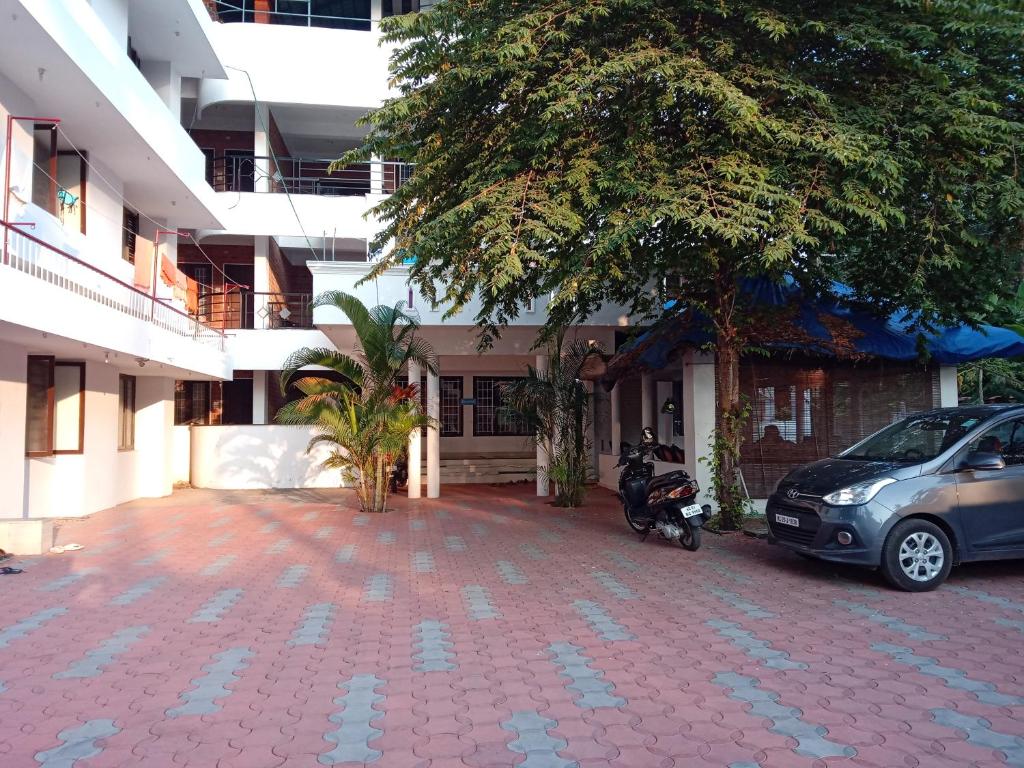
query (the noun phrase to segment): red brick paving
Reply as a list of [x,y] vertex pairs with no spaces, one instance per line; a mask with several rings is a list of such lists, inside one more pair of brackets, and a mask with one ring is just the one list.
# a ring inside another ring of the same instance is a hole
[[[353,496],[346,492],[179,492],[170,498],[129,504],[62,526],[59,540],[85,544],[83,552],[28,558],[22,575],[0,577],[0,767],[37,766],[36,754],[61,746],[57,735],[103,719],[120,729],[74,766],[199,766],[203,768],[312,767],[337,745],[324,737],[342,727],[341,684],[360,674],[383,679],[371,726],[382,732],[365,745],[386,768],[494,768],[519,764],[619,768],[690,766],[1024,766],[1024,747],[1006,754],[934,721],[931,710],[941,707],[988,721],[993,732],[1024,736],[1024,706],[993,706],[874,649],[876,643],[904,646],[1010,696],[1024,697],[1024,633],[995,619],[1024,620],[1024,613],[946,589],[920,596],[892,592],[869,572],[808,562],[753,538],[710,536],[697,554],[654,540],[640,543],[627,528],[610,494],[595,489],[585,509],[569,513],[537,502],[525,485],[506,488],[445,488],[440,500],[394,500],[392,512],[356,526]],[[856,748],[856,756],[818,759],[799,752],[799,742],[714,679],[720,673],[743,675],[836,743]],[[572,642],[626,704],[617,708],[581,709],[549,645]],[[215,655],[238,647],[252,651],[207,715],[167,716],[200,686]],[[950,582],[1024,605],[1024,563],[1005,563],[957,568]],[[143,625],[151,630],[111,659],[94,678],[54,678],[123,628]],[[426,618],[446,623],[452,671],[416,672],[417,625]],[[807,669],[773,669],[704,623],[711,618],[734,623]],[[545,756],[509,748],[517,733],[503,726],[519,711],[558,723],[538,737],[563,747]],[[833,599],[861,604],[945,638],[923,642],[832,604]],[[635,639],[606,642],[573,606],[575,600],[595,601]],[[309,606],[327,603],[336,606],[322,638],[312,645],[290,645]],[[245,590],[216,622],[189,622],[218,591]],[[500,618],[472,620],[462,587],[483,586]],[[727,591],[775,616],[756,619],[704,587]],[[620,600],[593,577],[594,571],[610,573],[639,597]],[[134,602],[112,605],[113,598],[156,576],[166,579]],[[494,565],[499,559],[515,563],[528,583],[508,584]],[[389,576],[390,599],[369,600],[368,581]],[[311,566],[295,587],[278,586],[283,571],[293,565]],[[10,629],[55,606],[69,609],[19,633]],[[40,588],[91,567],[96,571],[49,592]],[[412,554],[432,553],[434,570],[417,572]],[[213,576],[201,572],[224,555],[237,557]],[[357,551],[347,564],[334,561],[337,550],[354,543]],[[465,552],[445,549],[450,535],[465,539]],[[292,540],[280,555],[266,552],[281,539]],[[524,543],[540,549],[547,557],[527,556]],[[641,566],[625,568],[615,552]]]

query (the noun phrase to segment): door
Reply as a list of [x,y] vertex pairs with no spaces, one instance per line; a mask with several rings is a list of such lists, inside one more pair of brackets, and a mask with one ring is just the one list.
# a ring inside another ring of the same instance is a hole
[[1024,550],[1024,419],[1010,419],[994,426],[973,441],[958,455],[961,460],[970,450],[1001,454],[1007,466],[1003,470],[985,471],[961,470],[957,472],[957,487],[962,525],[968,536],[968,547],[979,554]]
[[225,264],[223,270],[226,279],[235,285],[225,284],[224,293],[225,319],[226,327],[231,328],[250,329],[254,328],[254,302],[253,298],[254,266],[250,264]]

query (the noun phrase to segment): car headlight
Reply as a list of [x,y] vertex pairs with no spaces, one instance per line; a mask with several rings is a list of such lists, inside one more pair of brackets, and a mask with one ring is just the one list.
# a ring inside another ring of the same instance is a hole
[[898,481],[889,477],[876,480],[868,481],[843,488],[823,496],[823,500],[826,504],[838,506],[860,505],[871,501],[881,489]]

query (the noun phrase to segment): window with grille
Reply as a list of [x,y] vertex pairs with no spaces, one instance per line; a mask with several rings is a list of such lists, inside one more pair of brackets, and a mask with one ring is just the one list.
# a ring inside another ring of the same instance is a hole
[[[440,437],[457,437],[463,434],[462,398],[463,394],[463,378],[459,376],[440,376],[439,381],[439,417]],[[427,414],[427,399],[426,394],[427,388],[426,377],[421,377],[419,388],[419,401],[422,412]],[[408,377],[401,376],[396,378],[396,384],[401,387],[408,386]]]
[[139,232],[139,214],[125,207],[123,210],[122,258],[130,263],[134,264],[136,252],[136,243]]
[[187,425],[191,424],[204,425],[209,423],[210,403],[210,382],[202,381],[177,381],[175,385],[175,425]]
[[474,436],[527,436],[533,434],[524,418],[508,410],[502,398],[501,385],[506,382],[517,381],[518,377],[474,377]]

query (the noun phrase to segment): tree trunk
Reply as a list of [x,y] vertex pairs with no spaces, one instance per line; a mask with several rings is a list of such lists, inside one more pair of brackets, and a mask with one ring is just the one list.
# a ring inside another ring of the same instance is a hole
[[[742,523],[744,501],[737,477],[743,423],[746,417],[745,408],[740,396],[739,377],[739,362],[743,344],[733,320],[735,288],[731,287],[722,291],[718,298],[714,321],[717,339],[716,376],[718,411],[716,437],[713,444],[714,478],[715,493],[723,530],[737,530]],[[719,284],[734,286],[735,282],[722,280]]]

